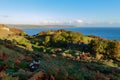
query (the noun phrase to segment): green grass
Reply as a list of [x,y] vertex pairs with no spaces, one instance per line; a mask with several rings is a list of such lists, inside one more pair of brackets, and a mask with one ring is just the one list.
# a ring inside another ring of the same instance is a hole
[[85,36],[83,36],[83,42],[87,44],[88,43],[93,39],[93,38]]
[[[41,63],[41,65],[40,70],[44,70],[47,74],[47,72],[57,76],[58,75],[57,72],[59,69],[63,72],[59,75],[66,77],[64,76],[69,75],[75,78],[73,79],[75,80],[79,80],[83,79],[88,80],[86,79],[90,78],[90,80],[97,80],[96,75],[97,77],[96,71],[97,71],[102,75],[100,76],[104,78],[106,76],[104,75],[108,76],[108,75],[113,73],[116,72],[116,74],[114,74],[114,78],[116,75],[116,77],[120,77],[119,73],[120,71],[119,69],[115,68],[111,67],[113,66],[106,65],[101,63],[101,64],[96,62],[92,62],[80,61],[81,62],[71,60],[69,59],[64,58],[59,56],[59,57],[54,58],[51,56],[47,54],[44,54],[42,58],[40,59]],[[115,71],[118,70],[117,72]],[[95,77],[92,76],[94,75]],[[106,79],[102,79],[104,80]],[[61,75],[62,74],[64,75]]]
[[4,52],[11,55],[12,54],[14,54],[19,53],[15,51],[7,48],[3,46],[0,45],[0,51]]

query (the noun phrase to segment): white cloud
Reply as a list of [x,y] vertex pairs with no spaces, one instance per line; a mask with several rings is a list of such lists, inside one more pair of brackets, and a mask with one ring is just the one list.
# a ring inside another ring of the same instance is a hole
[[48,24],[46,25],[53,24],[53,25],[55,24],[58,25],[56,24],[60,25],[59,24],[63,25],[61,24],[65,25],[63,24],[70,25],[83,24],[84,23],[83,20],[79,20],[81,19],[77,20],[68,20],[64,21],[58,20],[45,20],[38,22],[41,24]]
[[48,24],[46,25],[53,24],[62,24],[62,22],[61,21],[53,20],[44,20],[39,22],[41,23],[39,24]]
[[80,20],[76,20],[77,23],[83,23],[83,20],[79,19]]

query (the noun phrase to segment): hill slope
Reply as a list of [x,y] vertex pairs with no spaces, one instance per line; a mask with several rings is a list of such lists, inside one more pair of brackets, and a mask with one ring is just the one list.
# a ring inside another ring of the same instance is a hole
[[2,37],[10,35],[15,35],[24,34],[26,33],[21,30],[14,28],[10,28],[7,26],[3,24],[0,24],[0,37]]
[[[12,32],[11,34],[7,33],[7,32],[7,29],[2,31],[5,31],[3,36],[8,35],[8,34],[13,36],[8,36],[0,39],[0,79],[5,80],[3,79],[10,80],[120,80],[120,65],[119,58],[120,60],[119,53],[119,43],[118,41],[114,41],[106,40],[96,37],[85,36],[80,33],[69,31],[64,30],[50,31],[41,32],[33,36],[21,35],[15,33],[19,33],[23,32],[20,30],[7,28],[10,30],[8,32]],[[6,28],[8,27],[3,25],[2,24],[1,29]]]

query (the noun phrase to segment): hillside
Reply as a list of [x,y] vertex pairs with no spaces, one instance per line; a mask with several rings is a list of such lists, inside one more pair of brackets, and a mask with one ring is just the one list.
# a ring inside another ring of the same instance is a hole
[[5,35],[13,34],[13,32],[8,30],[10,29],[6,27],[8,26],[6,26],[1,24],[0,27],[0,35],[1,37]]
[[41,32],[33,36],[23,35],[19,35],[14,33],[21,32],[25,33],[24,32],[20,30],[15,29],[9,30],[13,33],[16,35],[14,35],[5,37],[0,39],[0,79],[3,80],[120,80],[120,43],[119,41],[115,41],[104,39],[98,37],[92,36],[85,36],[81,33],[63,30],[49,31],[47,31]]
[[25,34],[23,31],[15,28],[10,28],[7,26],[3,24],[0,24],[0,37],[4,37],[10,35],[14,35]]

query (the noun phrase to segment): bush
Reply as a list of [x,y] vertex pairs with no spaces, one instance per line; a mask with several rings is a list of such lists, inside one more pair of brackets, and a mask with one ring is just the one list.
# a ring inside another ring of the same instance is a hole
[[3,79],[4,80],[19,80],[19,78],[17,77],[11,77],[13,76],[6,74],[8,75],[6,75],[2,77]]
[[28,67],[29,65],[29,63],[24,61],[20,63],[19,62],[18,67],[24,69]]

